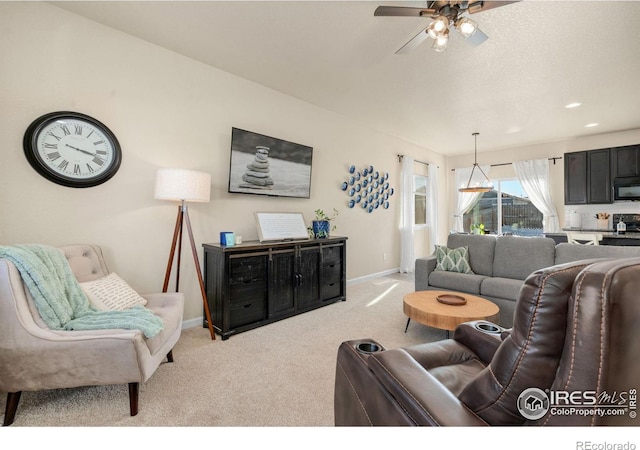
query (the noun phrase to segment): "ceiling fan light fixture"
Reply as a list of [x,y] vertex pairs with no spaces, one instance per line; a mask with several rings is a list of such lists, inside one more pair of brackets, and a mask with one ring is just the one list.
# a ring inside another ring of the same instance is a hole
[[479,12],[483,9],[484,3],[484,1],[474,1],[476,2],[469,3],[467,9],[471,14]]
[[[394,53],[399,54],[406,54],[425,42],[429,38],[435,40],[448,30],[454,27],[462,36],[466,38],[465,43],[474,47],[480,45],[489,38],[475,22],[467,18],[470,15],[514,3],[514,1],[490,1],[478,0],[452,1],[427,1],[425,6],[377,6],[373,16],[414,17],[430,20],[429,24]],[[445,48],[445,41],[442,37],[439,44],[434,44],[433,48],[443,52]]]
[[432,47],[436,52],[442,52],[446,50],[448,42],[449,34],[447,29],[445,32],[441,34],[436,38],[434,40]]
[[476,32],[477,28],[477,23],[470,19],[466,18],[462,18],[457,20],[455,26],[456,30],[465,38],[469,38]]
[[427,28],[427,32],[432,39],[436,39],[448,29],[449,23],[449,19],[445,16],[438,16],[431,22]]

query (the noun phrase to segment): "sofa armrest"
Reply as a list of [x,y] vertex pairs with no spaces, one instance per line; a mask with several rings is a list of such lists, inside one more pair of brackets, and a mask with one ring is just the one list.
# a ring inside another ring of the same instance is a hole
[[[477,355],[485,364],[489,364],[493,358],[496,351],[503,341],[501,334],[505,329],[493,323],[485,321],[472,321],[457,326],[454,332],[453,339],[464,345]],[[495,332],[491,332],[483,331],[476,326],[488,325],[496,328]]]
[[463,403],[417,362],[405,351],[401,349],[394,349],[373,354],[368,360],[368,365],[379,381],[416,425],[449,426],[483,426],[487,424]]
[[415,291],[419,291],[428,290],[429,286],[429,275],[435,270],[436,264],[436,255],[416,259],[415,264]]

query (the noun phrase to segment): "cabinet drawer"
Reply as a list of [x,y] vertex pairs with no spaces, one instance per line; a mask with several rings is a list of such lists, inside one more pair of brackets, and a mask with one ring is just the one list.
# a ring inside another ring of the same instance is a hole
[[264,300],[257,300],[252,302],[245,302],[242,304],[234,306],[230,309],[230,328],[233,328],[263,320],[266,318],[266,305]]
[[320,292],[321,300],[325,300],[339,296],[342,294],[342,284],[343,268],[341,260],[335,261],[325,261],[322,266],[320,285]]
[[264,280],[266,277],[266,270],[267,264],[266,257],[262,256],[255,256],[253,257],[248,257],[230,260],[230,269],[229,273],[230,279],[230,283],[245,283],[257,280]]
[[338,263],[332,263],[328,264],[324,263],[322,267],[322,282],[335,282],[335,281],[339,282],[341,278],[342,274],[342,264]]
[[325,263],[336,262],[341,262],[341,257],[343,246],[335,246],[331,247],[323,248],[322,253],[323,262]]
[[266,282],[263,280],[260,281],[230,285],[229,294],[229,304],[232,305],[244,304],[248,302],[256,301],[260,301],[264,302],[267,292]]
[[230,264],[229,291],[230,297],[230,304],[233,305],[258,300],[265,302],[267,284],[266,273],[266,258],[261,256],[238,259],[231,259]]
[[342,284],[339,278],[333,281],[329,280],[324,281],[320,287],[321,293],[321,300],[324,300],[336,297],[341,295],[341,290]]

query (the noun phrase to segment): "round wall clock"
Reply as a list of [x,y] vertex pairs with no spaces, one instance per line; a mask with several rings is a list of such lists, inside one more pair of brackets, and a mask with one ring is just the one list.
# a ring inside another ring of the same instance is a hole
[[36,119],[27,129],[24,136],[23,144],[25,155],[30,164],[40,175],[53,182],[67,187],[84,188],[99,185],[113,177],[118,170],[121,162],[121,148],[115,136],[104,124],[89,116],[74,112],[63,111],[46,114]]

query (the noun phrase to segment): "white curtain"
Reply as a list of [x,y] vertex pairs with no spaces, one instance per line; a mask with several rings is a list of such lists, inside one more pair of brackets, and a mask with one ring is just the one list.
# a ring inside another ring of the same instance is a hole
[[520,182],[534,206],[543,213],[543,232],[555,232],[560,231],[559,223],[556,210],[553,204],[550,193],[549,170],[549,159],[538,159],[540,160],[520,161],[514,162],[513,166]]
[[[457,199],[456,208],[454,212],[454,230],[458,232],[464,232],[463,220],[463,216],[476,202],[480,194],[481,193],[463,192],[457,191]],[[469,183],[469,181],[473,167],[457,168],[455,170],[455,183],[456,189],[467,186],[468,183],[473,185],[474,183],[481,184],[484,179],[484,177],[479,169],[474,172],[474,179]],[[480,167],[488,177],[490,169],[490,165],[484,165]]]
[[438,196],[438,167],[434,164],[429,164],[428,169],[429,186],[428,187],[428,200],[427,211],[428,217],[427,219],[428,223],[430,240],[429,245],[429,252],[432,253],[435,251],[435,244],[437,243],[438,233],[438,210],[437,206]]
[[401,247],[400,272],[407,273],[413,273],[415,264],[414,239],[414,233],[413,228],[415,221],[415,210],[413,188],[413,172],[414,162],[413,158],[407,156],[403,156],[402,161],[401,184],[401,214],[400,229]]

